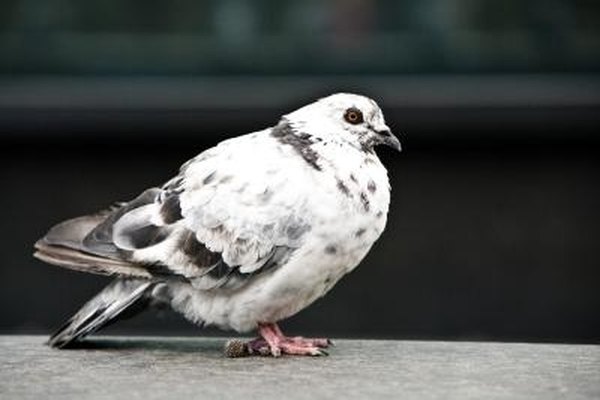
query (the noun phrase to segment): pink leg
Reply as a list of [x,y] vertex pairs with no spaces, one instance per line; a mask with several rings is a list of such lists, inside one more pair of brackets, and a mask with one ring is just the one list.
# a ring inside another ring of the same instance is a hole
[[280,357],[282,354],[319,356],[328,354],[322,349],[334,344],[329,339],[319,338],[288,337],[283,334],[278,326],[273,322],[268,324],[259,324],[258,330],[261,336],[248,342],[244,342],[236,339],[228,341],[225,346],[225,354],[229,357],[242,357],[250,355],[256,355]]
[[291,341],[297,344],[304,345],[309,345],[324,348],[330,347],[334,343],[330,339],[326,338],[305,338],[300,336],[292,337],[288,337],[283,334],[278,325],[274,323],[272,326],[273,331],[279,336],[283,338],[288,341]]
[[299,337],[286,337],[275,323],[269,324],[259,324],[259,333],[263,340],[257,339],[248,344],[250,349],[259,345],[257,350],[260,354],[264,354],[264,344],[268,345],[271,355],[277,357],[282,354],[299,355],[309,355],[313,356],[328,355],[322,348],[327,347],[332,344],[330,340],[321,338],[315,339],[311,339]]

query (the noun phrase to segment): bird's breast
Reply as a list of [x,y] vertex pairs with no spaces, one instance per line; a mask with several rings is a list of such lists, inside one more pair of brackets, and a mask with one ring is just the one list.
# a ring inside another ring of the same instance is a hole
[[[386,170],[374,154],[344,152],[334,157],[319,152],[318,168],[303,164],[304,160],[298,159],[299,166],[288,174],[278,190],[271,188],[276,193],[284,192],[292,201],[283,205],[285,220],[302,221],[302,235],[295,244],[291,256],[283,265],[252,278],[244,288],[233,293],[228,292],[218,293],[186,289],[187,295],[182,297],[179,307],[190,318],[241,331],[252,329],[260,322],[275,322],[295,314],[329,291],[343,276],[354,269],[366,255],[385,227],[390,198],[389,185]],[[256,214],[246,214],[254,218]]]
[[385,226],[390,202],[390,188],[387,172],[374,153],[362,153],[358,154],[348,153],[345,158],[339,157],[339,162],[331,165],[322,172],[323,178],[317,181],[314,194],[311,198],[313,214],[315,234],[341,248],[370,247],[382,232]]

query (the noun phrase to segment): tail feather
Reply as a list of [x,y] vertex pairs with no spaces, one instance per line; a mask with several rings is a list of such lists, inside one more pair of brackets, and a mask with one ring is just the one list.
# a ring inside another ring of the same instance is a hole
[[77,249],[56,245],[48,244],[43,238],[34,244],[36,250],[34,257],[51,264],[74,270],[103,275],[118,275],[145,278],[151,278],[152,276],[147,270],[140,266],[126,261],[108,258],[84,252]]
[[113,228],[115,223],[126,214],[148,204],[152,204],[160,192],[156,187],[147,190],[130,202],[117,205],[108,210],[64,221],[52,227],[47,234],[35,244],[36,251],[34,256],[46,262],[63,267],[80,271],[106,275],[118,275],[122,276],[152,278],[151,274],[142,266],[131,259],[131,252],[117,247],[113,240]]
[[88,302],[57,331],[49,338],[48,343],[51,347],[63,348],[102,328],[125,311],[141,301],[148,298],[148,295],[154,283],[150,281],[141,279],[124,279],[120,278],[115,280]]

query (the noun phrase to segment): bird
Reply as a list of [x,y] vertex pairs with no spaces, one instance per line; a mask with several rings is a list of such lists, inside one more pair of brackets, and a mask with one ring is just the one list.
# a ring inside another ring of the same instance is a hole
[[67,220],[52,227],[35,245],[35,257],[47,263],[82,272],[111,276],[113,280],[58,329],[48,340],[50,347],[67,348],[110,323],[152,307],[168,307],[195,324],[241,333],[258,332],[256,339],[232,342],[230,355],[253,354],[274,356],[289,355],[326,356],[326,348],[332,344],[330,339],[286,336],[279,327],[280,321],[296,314],[324,295],[344,276],[356,268],[383,232],[387,221],[391,190],[387,171],[374,149],[381,144],[401,152],[401,142],[390,130],[377,103],[369,97],[348,93],[335,93],[283,115],[273,127],[227,139],[184,163],[174,177],[162,185],[147,189],[130,201],[117,203],[99,212]]

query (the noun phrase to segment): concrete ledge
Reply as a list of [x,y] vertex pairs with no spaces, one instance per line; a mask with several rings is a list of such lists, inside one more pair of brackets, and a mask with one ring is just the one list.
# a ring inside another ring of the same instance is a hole
[[109,399],[247,399],[314,399],[319,398],[348,399],[397,398],[481,399],[500,398],[513,399],[600,398],[600,345],[515,344],[509,343],[338,340],[329,357],[313,358],[284,357],[279,359],[255,357],[251,358],[229,359],[223,356],[222,349],[225,339],[205,338],[143,338],[101,337],[90,339],[83,348],[70,350],[54,350],[43,345],[45,336],[0,336],[0,399],[30,398]]

